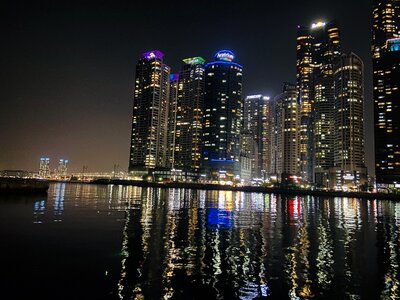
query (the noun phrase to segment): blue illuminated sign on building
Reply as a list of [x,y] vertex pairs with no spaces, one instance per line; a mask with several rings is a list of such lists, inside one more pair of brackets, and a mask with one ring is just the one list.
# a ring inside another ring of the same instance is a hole
[[221,50],[217,52],[214,57],[215,57],[216,60],[219,60],[231,62],[233,61],[235,57],[233,52],[229,50]]
[[235,161],[231,159],[230,160],[224,159],[211,159],[211,162],[215,162],[228,163],[234,163]]

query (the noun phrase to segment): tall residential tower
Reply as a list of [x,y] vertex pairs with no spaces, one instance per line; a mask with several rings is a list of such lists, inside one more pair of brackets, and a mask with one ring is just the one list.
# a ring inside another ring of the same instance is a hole
[[300,121],[299,123],[300,106],[297,101],[297,91],[296,86],[288,83],[285,83],[282,93],[274,98],[272,106],[272,123],[271,166],[270,173],[276,176],[279,181],[286,181],[291,176],[298,176],[300,171],[299,166],[299,160],[300,142],[299,135]]
[[392,186],[400,183],[400,72],[400,0],[373,0],[373,34],[372,45],[373,67],[374,105],[375,143],[375,167],[376,181],[379,186]]
[[333,78],[333,68],[335,61],[340,55],[340,32],[339,28],[335,22],[326,23],[324,22],[317,22],[308,27],[299,26],[297,38],[297,77],[298,99],[300,106],[300,173],[304,180],[317,183],[322,180],[321,178],[327,175],[329,167],[333,166],[333,109],[334,105]]
[[234,62],[235,55],[230,50],[223,50],[215,53],[215,61],[206,64],[205,94],[204,103],[203,134],[203,160],[205,169],[212,179],[219,180],[231,180],[240,175],[240,164],[239,160],[240,152],[239,141],[242,115],[241,111],[242,105],[242,77],[243,67]]
[[202,126],[204,99],[205,68],[204,66],[205,60],[200,57],[194,57],[183,60],[184,64],[180,72],[171,77],[170,109],[169,134],[171,136],[169,144],[170,151],[172,158],[169,159],[171,168],[177,169],[194,170],[200,169],[201,165],[201,154]]
[[334,131],[334,166],[330,171],[331,174],[327,183],[330,188],[349,189],[356,189],[361,185],[367,182],[367,170],[365,166],[364,137],[364,91],[363,76],[364,68],[362,60],[356,54],[352,53],[348,55],[342,55],[335,66],[334,77],[335,96]]
[[49,178],[50,176],[50,158],[46,157],[42,157],[40,158],[39,171],[39,177],[42,178]]
[[243,112],[243,126],[244,132],[250,133],[252,144],[251,150],[252,170],[252,178],[264,178],[267,176],[270,165],[271,128],[270,98],[263,95],[250,95],[245,98]]
[[130,151],[129,172],[133,173],[166,166],[167,148],[167,133],[170,77],[170,69],[163,61],[164,54],[161,51],[155,50],[149,52],[145,52],[139,60],[136,69],[132,121],[131,146]]
[[57,170],[57,176],[60,178],[62,178],[66,176],[67,175],[69,160],[64,159],[60,158],[62,159],[59,159],[59,162]]

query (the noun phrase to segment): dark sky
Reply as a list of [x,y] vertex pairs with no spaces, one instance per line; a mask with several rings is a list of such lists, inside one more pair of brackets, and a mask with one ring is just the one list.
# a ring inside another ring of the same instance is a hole
[[52,168],[56,168],[56,160],[62,157],[70,160],[70,171],[81,171],[83,165],[87,165],[89,171],[111,171],[116,163],[122,171],[127,169],[130,143],[132,93],[135,65],[141,53],[147,50],[159,49],[166,53],[165,60],[176,72],[181,63],[181,59],[193,56],[201,56],[210,61],[216,51],[223,48],[231,49],[236,55],[236,61],[244,65],[244,94],[263,93],[273,96],[280,92],[283,81],[295,81],[296,37],[297,24],[310,25],[313,21],[337,19],[341,25],[343,50],[347,52],[353,51],[363,59],[365,64],[366,110],[366,141],[367,163],[370,170],[373,165],[372,69],[370,56],[371,0],[297,0],[227,1],[223,0],[175,1],[14,1],[2,5],[0,12],[1,37],[0,74],[0,138],[0,169],[16,169],[37,170],[40,156],[45,155],[52,159]]

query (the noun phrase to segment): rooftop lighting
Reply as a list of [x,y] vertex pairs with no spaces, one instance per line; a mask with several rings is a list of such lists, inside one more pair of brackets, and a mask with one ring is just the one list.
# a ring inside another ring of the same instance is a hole
[[312,24],[311,28],[314,29],[318,28],[323,27],[326,25],[326,22],[318,21],[320,22],[314,23]]

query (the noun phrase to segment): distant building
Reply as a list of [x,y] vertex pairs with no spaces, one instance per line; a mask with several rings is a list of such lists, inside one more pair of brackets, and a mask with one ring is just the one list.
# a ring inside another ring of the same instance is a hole
[[188,58],[183,60],[184,64],[180,72],[171,76],[170,108],[169,127],[168,133],[170,137],[168,145],[169,149],[169,166],[174,169],[193,170],[199,170],[201,166],[201,152],[203,109],[204,101],[205,68],[204,66],[205,60],[199,57]]
[[240,179],[242,184],[245,185],[251,185],[252,181],[252,162],[251,158],[247,157],[243,155],[240,155]]
[[214,180],[231,180],[236,177],[240,177],[240,148],[239,144],[242,112],[242,77],[243,67],[234,62],[234,53],[228,50],[223,50],[215,53],[215,61],[206,64],[205,94],[204,103],[203,134],[203,159],[204,167],[210,178]]
[[367,182],[367,170],[365,166],[364,137],[364,107],[363,62],[356,54],[352,53],[348,55],[342,55],[335,68],[334,78],[335,86],[335,113],[334,118],[335,122],[334,157],[334,167],[330,170],[329,187],[340,189],[358,189],[359,186]]
[[42,157],[40,158],[39,169],[39,177],[42,178],[50,178],[50,158],[46,157]]
[[131,146],[130,151],[129,172],[133,173],[138,172],[143,172],[147,174],[147,170],[159,167],[166,167],[167,163],[167,133],[170,79],[170,67],[164,63],[164,55],[161,51],[156,50],[145,52],[139,60],[136,69],[132,121]]
[[375,140],[375,166],[376,182],[378,186],[400,186],[400,108],[399,104],[400,94],[400,1],[396,0],[373,0],[373,32],[372,46],[373,68],[374,106]]
[[250,95],[245,98],[243,112],[243,123],[244,131],[248,132],[251,136],[251,140],[254,144],[252,152],[248,154],[252,161],[252,178],[264,178],[267,176],[270,165],[270,156],[271,148],[270,150],[271,138],[271,117],[269,97],[261,95]]
[[57,170],[57,175],[59,178],[63,178],[63,177],[67,176],[68,169],[68,165],[69,161],[65,159],[59,159],[59,162]]
[[281,94],[275,97],[272,104],[272,128],[273,132],[271,142],[271,168],[270,173],[278,178],[278,180],[281,180],[288,176],[298,176],[300,172],[299,167],[299,152],[300,148],[299,131],[300,126],[299,121],[300,107],[297,101],[297,91],[296,86],[286,83]]
[[0,177],[4,177],[19,178],[33,178],[37,176],[37,175],[36,171],[35,173],[24,170],[1,170],[0,173]]
[[243,184],[250,185],[254,175],[253,170],[254,161],[256,161],[257,149],[257,145],[253,138],[252,134],[248,130],[242,129],[240,136],[240,179]]

